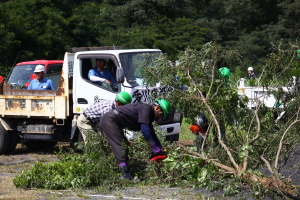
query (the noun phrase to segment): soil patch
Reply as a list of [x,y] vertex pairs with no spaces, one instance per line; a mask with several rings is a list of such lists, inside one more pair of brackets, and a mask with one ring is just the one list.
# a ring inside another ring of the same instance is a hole
[[[300,187],[300,145],[295,148],[295,149],[291,151],[288,155],[279,166],[280,168],[279,172],[280,172],[281,175],[287,179],[292,181],[295,185],[299,185]],[[299,191],[300,193],[300,190]]]

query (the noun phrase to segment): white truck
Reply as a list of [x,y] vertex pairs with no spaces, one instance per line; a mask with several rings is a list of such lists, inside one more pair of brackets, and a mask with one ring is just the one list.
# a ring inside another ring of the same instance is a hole
[[295,94],[296,90],[297,90],[298,84],[296,80],[296,77],[293,76],[290,81],[290,82],[289,86],[272,87],[256,86],[248,86],[246,85],[247,81],[244,77],[239,80],[238,89],[238,94],[242,96],[247,96],[249,100],[247,107],[251,109],[256,107],[261,104],[269,108],[272,108],[276,106],[276,103],[280,100],[275,98],[274,92],[276,92],[280,90],[286,94],[286,95],[290,95]]
[[[268,87],[260,86],[247,86],[247,81],[244,77],[240,79],[237,87],[238,91],[238,95],[248,97],[249,101],[248,100],[247,107],[250,109],[255,109],[260,106],[264,105],[265,107],[272,108],[283,108],[284,105],[280,103],[282,99],[277,99],[274,94],[275,92],[282,91],[285,95],[284,99],[285,98],[290,95],[295,95],[298,91],[299,93],[299,81],[297,81],[295,76],[293,76],[290,80],[288,86],[272,87],[273,86]],[[282,118],[285,113],[285,111],[281,111],[275,120],[275,123]]]
[[[105,99],[115,99],[115,95],[119,92],[126,91],[132,95],[134,101],[148,102],[151,95],[158,93],[164,93],[168,92],[168,88],[157,85],[156,87],[146,88],[143,84],[143,79],[140,75],[143,68],[150,64],[153,59],[162,52],[158,49],[134,49],[124,50],[117,47],[112,48],[101,47],[95,48],[84,47],[82,48],[74,48],[65,53],[62,69],[59,73],[48,73],[46,77],[52,80],[56,86],[57,90],[29,90],[24,87],[16,87],[10,82],[10,75],[7,80],[1,82],[0,87],[0,154],[9,154],[13,152],[16,147],[17,143],[22,143],[30,149],[37,149],[50,148],[54,146],[59,142],[72,142],[77,141],[76,131],[77,133],[76,122],[77,118],[87,107],[96,102]],[[182,113],[174,109],[163,121],[158,122],[162,130],[166,133],[166,140],[175,141],[179,139],[180,127],[183,118]],[[95,59],[105,59],[107,62],[107,68],[115,78],[118,84],[111,86],[104,83],[100,84],[89,80],[88,75],[89,70],[95,67]],[[33,74],[35,65],[23,65],[28,74]],[[13,70],[21,69],[21,67],[14,67],[11,74],[19,74]]]

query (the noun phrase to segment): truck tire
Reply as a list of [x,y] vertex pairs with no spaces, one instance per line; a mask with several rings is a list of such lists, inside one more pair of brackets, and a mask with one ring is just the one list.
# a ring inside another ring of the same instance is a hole
[[58,143],[55,141],[48,141],[32,140],[27,140],[29,141],[25,141],[24,144],[28,149],[33,150],[38,150],[49,149],[55,146]]
[[11,154],[15,149],[19,140],[20,139],[17,131],[10,131],[9,135],[10,137],[10,142],[6,151],[5,154]]
[[4,128],[2,124],[0,122],[0,155],[5,154],[8,149],[10,143],[10,139],[8,131]]

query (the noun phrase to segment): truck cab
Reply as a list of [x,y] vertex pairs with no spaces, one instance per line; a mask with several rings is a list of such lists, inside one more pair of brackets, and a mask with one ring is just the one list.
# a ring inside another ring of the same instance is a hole
[[[84,109],[98,101],[105,99],[115,99],[116,94],[122,91],[125,91],[131,94],[133,98],[133,102],[138,102],[149,103],[155,95],[163,95],[170,91],[168,87],[157,85],[150,88],[146,88],[142,75],[144,68],[149,66],[154,59],[161,54],[161,50],[157,49],[130,49],[128,50],[119,49],[115,50],[103,50],[83,51],[79,51],[75,53],[66,53],[65,57],[65,61],[68,60],[68,65],[67,62],[63,63],[69,67],[69,76],[73,77],[73,91],[72,95],[73,103],[73,114],[80,114]],[[166,116],[166,118],[158,122],[161,128],[166,134],[167,139],[173,141],[177,141],[179,137],[180,127],[182,119],[182,113],[174,110]],[[89,79],[88,74],[91,69],[96,67],[96,59],[101,59],[106,61],[106,71],[107,69],[118,83],[111,85],[104,83],[94,82]],[[128,134],[129,139],[134,138],[135,134],[129,131]]]
[[63,64],[63,60],[34,60],[36,61],[31,61],[21,62],[15,65],[8,77],[7,84],[11,84],[13,89],[25,89],[29,86],[31,79],[32,81],[35,77],[34,70],[37,65],[43,65],[45,69],[45,77],[50,79],[53,81],[55,89],[57,89],[59,82]]

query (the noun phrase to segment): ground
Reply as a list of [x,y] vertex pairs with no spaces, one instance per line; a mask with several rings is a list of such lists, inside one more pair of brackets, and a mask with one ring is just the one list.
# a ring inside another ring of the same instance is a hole
[[299,168],[300,162],[300,146],[297,146],[294,150],[289,153],[289,154],[283,162],[281,162],[280,167],[279,165],[280,169],[279,171],[286,179],[290,179],[295,185],[299,185],[300,187],[300,166]]
[[[132,187],[124,190],[117,190],[107,194],[100,194],[90,190],[82,190],[78,191],[68,190],[61,191],[55,190],[54,191],[48,190],[33,189],[27,190],[15,188],[12,182],[15,176],[25,169],[30,169],[34,162],[38,161],[41,162],[49,162],[58,160],[54,152],[59,150],[59,145],[65,148],[69,145],[61,143],[50,151],[31,151],[19,144],[13,155],[4,155],[0,156],[0,199],[133,199],[137,200],[154,199],[224,199],[232,200],[243,199],[255,199],[252,195],[251,191],[246,187],[238,188],[240,193],[230,197],[222,197],[223,191],[216,191],[212,192],[207,190],[204,188],[197,189],[189,188],[182,188],[142,187],[136,188]],[[280,171],[285,177],[290,178],[300,186],[299,160],[300,162],[300,147],[299,145],[292,154],[291,152],[285,161],[280,164],[282,168]],[[264,197],[262,199],[274,199],[274,197]],[[279,196],[278,199],[282,199]]]

